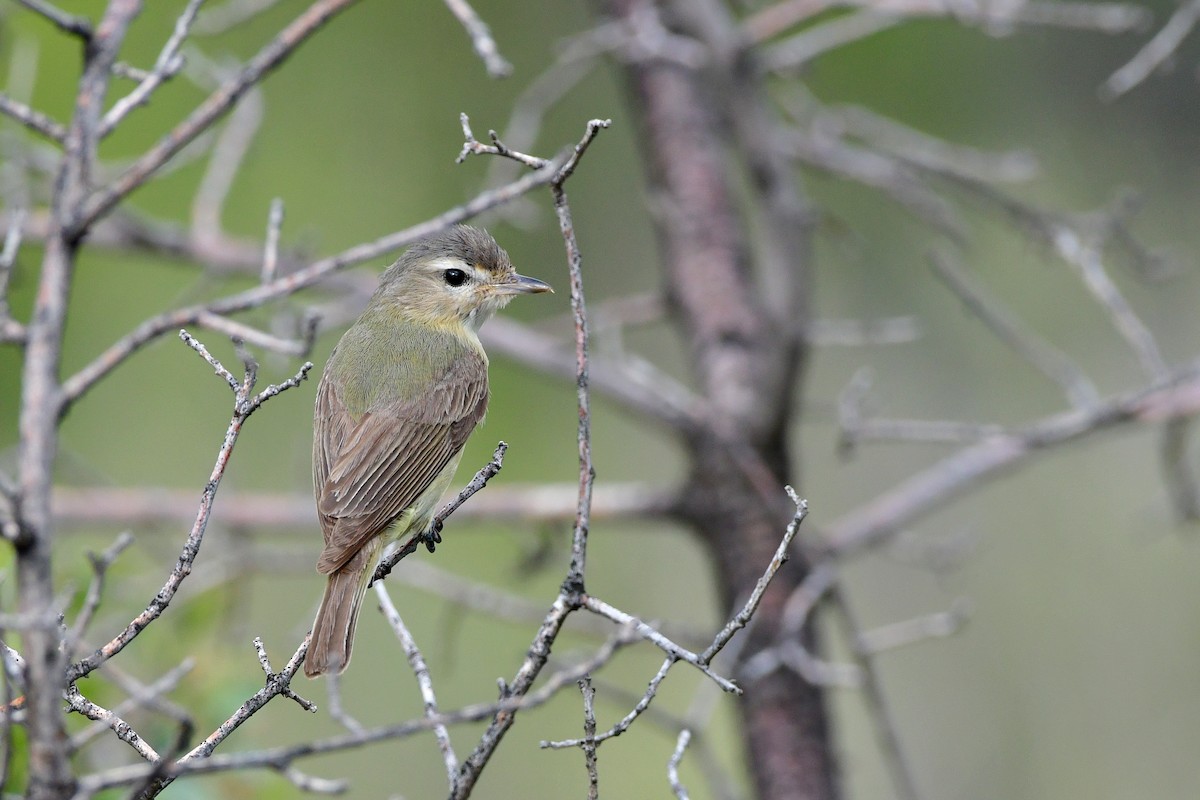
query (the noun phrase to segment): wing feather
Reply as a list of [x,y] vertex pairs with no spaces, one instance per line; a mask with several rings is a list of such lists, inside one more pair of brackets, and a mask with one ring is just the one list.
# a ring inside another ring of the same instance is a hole
[[314,445],[314,487],[326,544],[317,568],[326,574],[340,567],[370,540],[381,533],[428,489],[460,450],[485,413],[488,395],[486,362],[480,353],[468,350],[453,361],[442,376],[421,396],[381,403],[354,420],[343,403],[335,383],[324,376],[317,393],[317,410],[328,422],[320,427]]

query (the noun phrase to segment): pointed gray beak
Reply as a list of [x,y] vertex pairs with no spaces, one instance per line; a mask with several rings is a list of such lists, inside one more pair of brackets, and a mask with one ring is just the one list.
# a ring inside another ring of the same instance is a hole
[[514,282],[508,283],[494,284],[494,290],[501,294],[520,294],[553,293],[553,289],[549,284],[537,279],[525,276],[517,275]]

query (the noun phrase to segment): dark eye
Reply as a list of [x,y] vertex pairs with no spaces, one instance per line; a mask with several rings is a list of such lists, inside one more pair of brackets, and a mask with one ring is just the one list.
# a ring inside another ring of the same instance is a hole
[[463,270],[455,268],[449,268],[444,273],[444,279],[449,286],[456,287],[463,285],[466,282],[467,276]]

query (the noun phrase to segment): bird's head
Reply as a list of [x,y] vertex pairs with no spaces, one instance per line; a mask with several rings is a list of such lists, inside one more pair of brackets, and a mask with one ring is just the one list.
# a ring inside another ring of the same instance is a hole
[[553,291],[549,285],[539,280],[518,274],[506,253],[487,232],[467,226],[459,225],[412,245],[382,276],[373,301],[394,304],[402,313],[430,324],[445,326],[462,325],[476,331],[483,322],[517,295]]

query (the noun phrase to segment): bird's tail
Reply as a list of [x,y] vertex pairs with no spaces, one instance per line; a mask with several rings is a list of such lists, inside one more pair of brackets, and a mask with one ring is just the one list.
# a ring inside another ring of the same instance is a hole
[[349,662],[357,621],[377,553],[379,548],[368,543],[343,566],[329,575],[327,586],[313,625],[311,640],[305,660],[304,670],[307,677],[312,678],[329,672],[341,673]]

